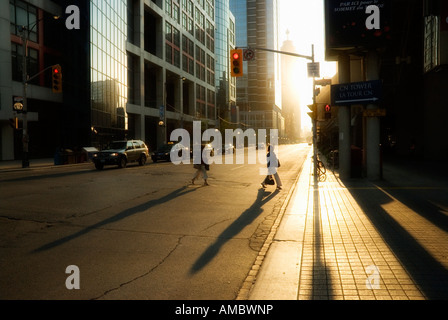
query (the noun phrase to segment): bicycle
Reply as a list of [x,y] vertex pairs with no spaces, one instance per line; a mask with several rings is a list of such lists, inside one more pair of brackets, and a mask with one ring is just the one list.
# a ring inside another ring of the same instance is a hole
[[317,168],[318,178],[320,182],[325,182],[326,180],[326,168],[324,164],[321,160],[318,159],[317,162]]

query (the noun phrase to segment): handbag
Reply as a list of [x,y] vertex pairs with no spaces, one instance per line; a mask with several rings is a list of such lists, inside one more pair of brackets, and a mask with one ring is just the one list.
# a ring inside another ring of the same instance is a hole
[[210,167],[209,164],[205,164],[205,170],[208,171],[209,171]]
[[272,176],[273,175],[270,175],[266,176],[266,177],[264,181],[264,184],[269,185],[275,185],[275,182]]

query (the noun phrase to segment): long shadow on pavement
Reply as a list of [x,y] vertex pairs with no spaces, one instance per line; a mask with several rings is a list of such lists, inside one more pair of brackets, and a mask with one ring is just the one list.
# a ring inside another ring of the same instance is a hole
[[204,253],[199,257],[190,269],[190,274],[195,274],[204,268],[219,252],[221,248],[226,242],[234,237],[241,232],[244,228],[252,223],[263,211],[262,206],[278,194],[278,190],[269,194],[263,189],[259,189],[256,199],[252,205],[247,209],[229,226],[219,235],[214,243],[208,247]]
[[44,245],[32,251],[32,253],[36,253],[51,249],[58,246],[82,236],[94,230],[104,226],[124,219],[134,215],[148,210],[153,207],[173,200],[188,193],[195,191],[196,189],[184,186],[158,199],[151,200],[147,202],[131,208],[129,208],[117,214],[99,222],[85,228],[71,235],[62,238]]
[[[410,275],[428,299],[433,300],[448,299],[448,270],[422,246],[420,242],[403,227],[392,215],[384,209],[384,205],[390,204],[393,201],[398,200],[415,212],[436,225],[443,230],[448,231],[447,225],[448,223],[447,218],[440,212],[440,208],[429,203],[423,199],[416,197],[415,190],[401,188],[382,182],[380,187],[377,185],[372,188],[351,188],[346,184],[354,198],[357,202]],[[397,197],[395,200],[390,197]],[[385,188],[383,191],[379,188]]]
[[313,188],[313,253],[312,280],[312,299],[318,299],[316,300],[324,299],[332,295],[332,280],[330,276],[330,273],[325,261],[325,252],[322,229],[321,211],[319,191],[319,186],[316,181]]

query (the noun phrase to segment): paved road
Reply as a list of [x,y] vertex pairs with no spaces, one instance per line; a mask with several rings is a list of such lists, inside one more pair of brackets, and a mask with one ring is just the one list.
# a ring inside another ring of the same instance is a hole
[[[260,165],[212,165],[208,187],[188,184],[194,171],[191,165],[175,166],[170,163],[148,164],[144,167],[130,166],[125,169],[108,168],[102,171],[95,171],[92,164],[67,167],[40,168],[0,173],[0,299],[227,299],[235,299],[285,199],[299,172],[310,147],[306,145],[281,146],[279,154],[282,165],[279,171],[285,187],[280,193],[270,186],[267,190],[260,189]],[[80,289],[67,290],[65,281],[72,278],[72,271],[66,272],[66,268],[72,265],[79,267]]]

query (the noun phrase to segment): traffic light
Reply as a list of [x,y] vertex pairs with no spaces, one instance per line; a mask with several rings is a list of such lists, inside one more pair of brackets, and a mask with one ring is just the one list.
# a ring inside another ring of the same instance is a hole
[[231,67],[230,65],[231,71],[231,76],[234,77],[239,77],[243,76],[243,50],[241,49],[234,49],[230,51],[231,63]]
[[327,104],[326,106],[325,104],[325,119],[327,120],[331,119],[331,105]]
[[54,65],[52,68],[52,91],[55,93],[61,93],[62,91],[62,77],[61,66],[59,65]]
[[19,122],[17,117],[13,118],[11,118],[9,119],[10,123],[10,125],[13,129],[18,130],[19,128]]
[[316,120],[317,118],[317,105],[315,104],[311,104],[313,105],[308,105],[308,107],[311,111],[312,112],[308,112],[308,114],[311,118],[312,120]]

